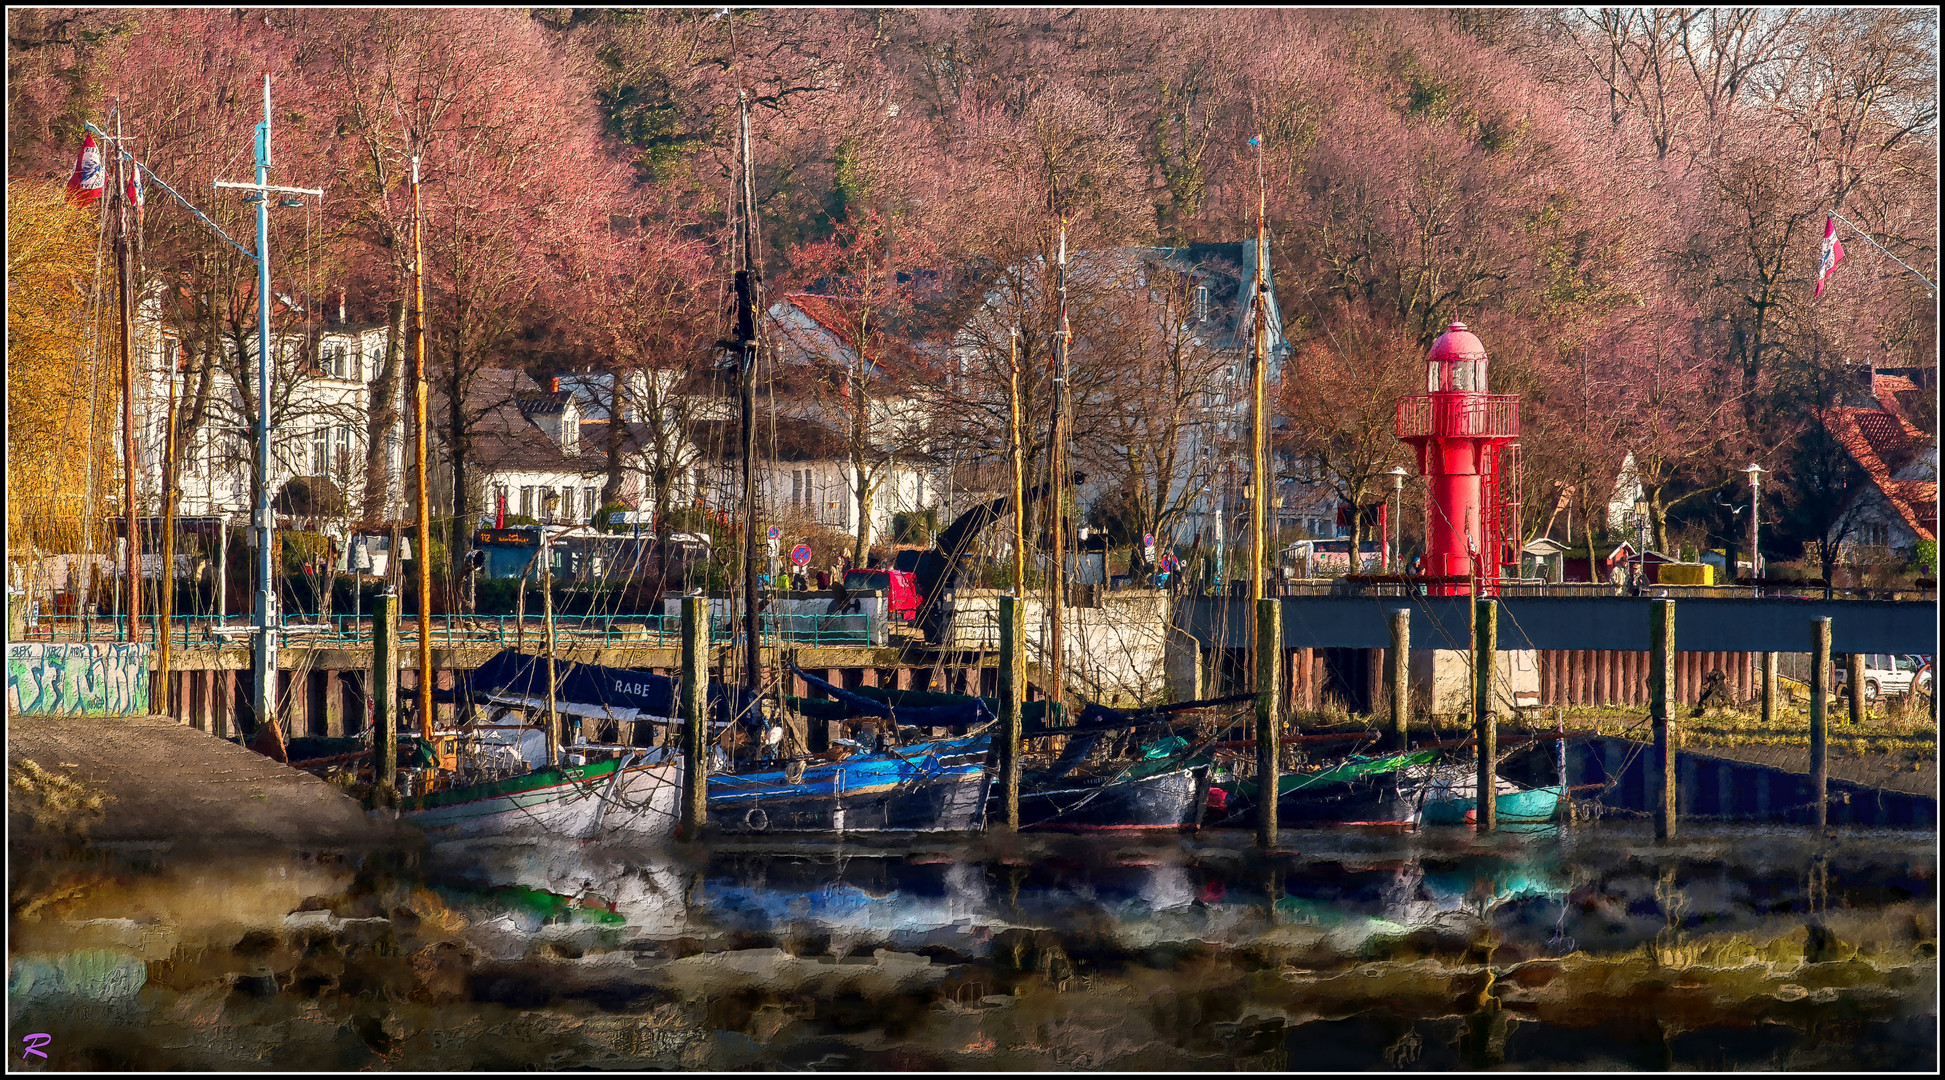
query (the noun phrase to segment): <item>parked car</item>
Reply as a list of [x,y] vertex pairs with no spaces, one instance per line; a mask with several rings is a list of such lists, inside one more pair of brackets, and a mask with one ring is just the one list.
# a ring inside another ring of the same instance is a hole
[[896,618],[907,621],[916,617],[920,602],[915,575],[907,571],[875,569],[852,569],[845,574],[843,585],[847,591],[873,591],[886,593],[890,610]]
[[[1930,690],[1929,658],[1913,654],[1865,654],[1864,673],[1864,696],[1866,701],[1874,701],[1880,696],[1906,695],[1914,691],[1926,695]],[[1849,664],[1837,664],[1834,678],[1835,686],[1840,690],[1846,688]]]

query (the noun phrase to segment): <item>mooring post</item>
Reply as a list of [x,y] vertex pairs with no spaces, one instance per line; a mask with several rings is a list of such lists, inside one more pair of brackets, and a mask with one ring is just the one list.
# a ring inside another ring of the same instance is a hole
[[1409,694],[1409,674],[1410,608],[1399,608],[1390,613],[1390,637],[1389,668],[1392,730],[1392,739],[1395,749],[1402,752],[1408,748]]
[[1651,600],[1649,692],[1650,717],[1653,730],[1655,756],[1653,765],[1657,784],[1654,814],[1657,840],[1672,839],[1677,829],[1675,758],[1670,729],[1675,679],[1675,602],[1667,599]]
[[1846,656],[1847,668],[1847,685],[1850,723],[1861,727],[1866,717],[1865,682],[1865,653],[1851,652]]
[[1764,728],[1770,728],[1777,722],[1778,686],[1778,662],[1779,654],[1775,652],[1764,652],[1762,662],[1761,721]]
[[1477,752],[1475,825],[1479,832],[1496,830],[1496,719],[1493,692],[1493,681],[1497,648],[1497,605],[1495,599],[1484,598],[1475,600],[1475,632],[1473,698]]
[[999,760],[1003,813],[1000,824],[1005,832],[1017,831],[1020,824],[1019,800],[1021,771],[1022,723],[1026,677],[1024,630],[1024,603],[1019,597],[1003,596],[999,598],[1000,643],[999,689],[1000,723]]
[[1812,646],[1810,681],[1810,782],[1815,824],[1820,829],[1827,825],[1827,716],[1832,670],[1831,665],[1832,621],[1828,616],[1812,619]]
[[681,602],[682,665],[680,715],[684,723],[685,793],[681,825],[681,839],[698,840],[707,822],[707,756],[708,616],[703,597],[684,597]]
[[1281,600],[1276,598],[1261,598],[1256,601],[1255,628],[1256,707],[1258,820],[1257,841],[1260,848],[1274,848],[1278,837],[1279,756],[1280,752],[1283,638],[1281,630]]
[[377,806],[397,806],[396,773],[397,769],[398,695],[400,662],[397,631],[399,598],[396,592],[389,591],[377,598],[374,614],[373,658],[371,689],[376,761],[372,802]]

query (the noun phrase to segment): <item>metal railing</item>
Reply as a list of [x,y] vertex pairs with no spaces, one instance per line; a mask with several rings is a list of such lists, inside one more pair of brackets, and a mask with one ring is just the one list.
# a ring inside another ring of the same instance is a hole
[[1519,395],[1465,394],[1442,394],[1398,398],[1396,413],[1396,434],[1400,439],[1421,438],[1517,438],[1519,434]]
[[[675,647],[680,645],[680,616],[664,614],[555,616],[556,645],[617,644]],[[541,616],[437,615],[431,625],[432,643],[438,647],[521,646],[532,652],[545,643],[545,624]],[[861,645],[871,644],[870,617],[861,615],[759,615],[759,635],[766,644]],[[279,648],[370,646],[375,633],[372,615],[286,616],[279,634]],[[173,649],[196,649],[249,645],[252,631],[248,618],[232,616],[220,622],[215,615],[179,615],[170,620],[169,637]],[[125,616],[41,616],[26,626],[23,641],[122,643]],[[728,618],[711,619],[711,643],[728,643],[741,628]],[[418,642],[416,614],[400,614],[398,630],[401,641]],[[140,642],[156,644],[154,619],[144,620]]]

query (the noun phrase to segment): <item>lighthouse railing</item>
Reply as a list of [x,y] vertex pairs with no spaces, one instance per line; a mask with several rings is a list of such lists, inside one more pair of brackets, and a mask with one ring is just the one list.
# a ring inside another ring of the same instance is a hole
[[1395,429],[1399,439],[1426,438],[1479,438],[1512,439],[1519,435],[1519,396],[1466,393],[1434,394],[1398,398]]

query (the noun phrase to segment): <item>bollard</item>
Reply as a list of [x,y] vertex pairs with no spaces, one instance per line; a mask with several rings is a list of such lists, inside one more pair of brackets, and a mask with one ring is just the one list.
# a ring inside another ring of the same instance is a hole
[[1865,683],[1865,654],[1856,652],[1847,654],[1847,686],[1850,723],[1861,727],[1866,718]]
[[1771,727],[1777,722],[1778,686],[1777,682],[1779,653],[1775,652],[1764,652],[1762,666],[1761,717],[1762,724],[1766,729]]
[[1670,729],[1675,679],[1675,602],[1667,599],[1651,600],[1650,636],[1649,702],[1655,752],[1653,761],[1654,777],[1657,784],[1654,813],[1657,840],[1674,838],[1677,830],[1675,761]]
[[1400,608],[1390,613],[1391,636],[1388,668],[1391,685],[1392,741],[1395,749],[1402,752],[1408,748],[1410,609]]
[[1812,646],[1810,681],[1810,783],[1815,825],[1820,829],[1827,826],[1827,716],[1831,677],[1831,655],[1832,625],[1829,616],[1812,619]]
[[1476,738],[1476,830],[1482,832],[1496,830],[1496,711],[1492,692],[1497,650],[1497,603],[1491,599],[1477,599],[1475,605],[1473,656],[1473,709]]
[[684,597],[681,602],[682,667],[680,713],[684,726],[685,786],[680,838],[691,841],[699,839],[707,823],[707,795],[708,767],[707,754],[708,618],[702,597]]
[[1254,646],[1257,659],[1256,714],[1258,817],[1257,843],[1264,848],[1274,848],[1278,838],[1279,756],[1281,719],[1282,659],[1281,600],[1274,598],[1263,598],[1256,601],[1255,637]]
[[373,802],[375,806],[396,806],[398,801],[396,784],[397,756],[399,663],[398,622],[399,598],[395,592],[387,592],[377,598],[374,614],[373,662],[371,682],[375,751]]
[[1026,676],[1024,620],[1024,602],[1018,597],[1004,596],[999,598],[1000,640],[999,692],[1000,716],[999,764],[1003,809],[1000,828],[1008,832],[1018,831],[1020,823],[1019,798],[1020,794],[1022,721]]

